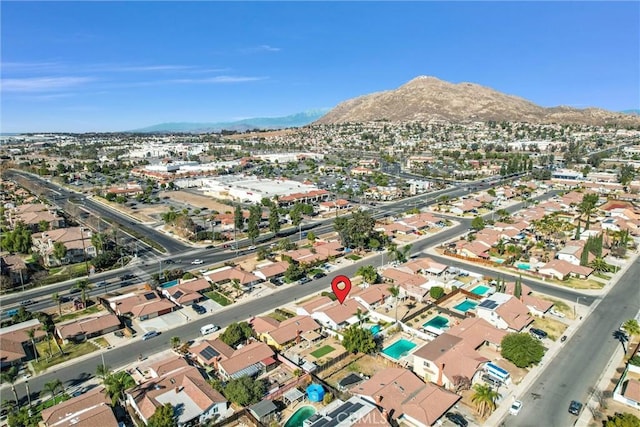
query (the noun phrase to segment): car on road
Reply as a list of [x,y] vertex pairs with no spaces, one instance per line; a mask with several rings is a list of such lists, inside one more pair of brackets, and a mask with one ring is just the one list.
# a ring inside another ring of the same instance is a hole
[[154,331],[149,331],[145,333],[142,337],[142,340],[148,340],[157,336],[161,334],[160,333],[159,331],[152,330]]
[[165,264],[173,264],[176,262],[170,259],[166,259],[165,261],[164,259]]
[[200,259],[196,259],[191,262],[192,265],[200,265],[204,263],[204,261]]
[[81,289],[76,287],[74,287],[69,290],[69,294],[73,294],[81,292]]
[[212,249],[216,246],[213,245],[209,245],[204,248],[206,249]]
[[468,421],[459,413],[453,412],[449,412],[445,414],[445,417],[451,421],[451,422],[460,427],[467,427],[468,425]]
[[517,416],[520,411],[521,410],[523,405],[521,401],[517,400],[513,402],[509,410],[509,413],[512,415]]
[[204,314],[206,313],[206,309],[202,306],[197,304],[192,304],[192,309],[198,314]]
[[123,281],[127,281],[132,279],[135,278],[135,275],[130,273],[128,273],[121,276],[120,275],[120,280]]
[[326,276],[326,274],[321,272],[319,272],[315,274],[312,277],[312,279],[316,280]]
[[256,249],[256,246],[252,245],[248,247],[247,250],[252,250]]
[[31,299],[27,299],[20,302],[21,307],[22,306],[26,306],[34,304],[34,301],[30,300]]
[[305,284],[311,282],[311,279],[308,277],[304,277],[299,280],[299,284]]
[[577,416],[579,415],[583,406],[583,404],[577,401],[573,400],[570,403],[568,411],[570,413]]

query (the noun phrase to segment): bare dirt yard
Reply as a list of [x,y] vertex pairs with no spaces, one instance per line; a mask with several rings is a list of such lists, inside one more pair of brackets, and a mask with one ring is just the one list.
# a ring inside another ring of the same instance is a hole
[[230,212],[234,209],[230,206],[215,200],[208,196],[203,195],[199,195],[184,191],[166,191],[164,192],[160,192],[159,198],[168,197],[174,201],[184,203],[200,209],[205,207],[210,210],[214,210],[221,213]]

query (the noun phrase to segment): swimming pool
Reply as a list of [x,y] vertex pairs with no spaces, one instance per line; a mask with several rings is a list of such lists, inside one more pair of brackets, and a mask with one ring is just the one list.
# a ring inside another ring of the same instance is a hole
[[172,281],[166,282],[160,285],[160,288],[165,289],[178,285],[178,280],[174,280]]
[[486,286],[482,285],[478,285],[480,286],[476,286],[475,288],[471,290],[471,293],[482,296],[485,295],[490,288]]
[[379,333],[381,329],[381,326],[377,324],[370,326],[370,331],[371,331],[373,335],[375,335]]
[[312,406],[303,406],[296,411],[287,421],[283,427],[303,427],[303,422],[310,417],[316,413],[316,409]]
[[526,263],[517,263],[515,266],[519,269],[526,270],[530,270],[531,267],[530,264]]
[[471,300],[466,299],[466,300],[453,307],[455,309],[465,313],[470,310],[474,308],[478,305],[478,303]]
[[391,345],[383,349],[382,353],[396,360],[398,360],[402,357],[406,356],[409,352],[411,350],[416,347],[416,344],[408,340],[402,338]]
[[438,315],[430,320],[423,324],[423,328],[424,327],[430,326],[434,328],[441,329],[441,330],[447,328],[449,321],[447,318]]

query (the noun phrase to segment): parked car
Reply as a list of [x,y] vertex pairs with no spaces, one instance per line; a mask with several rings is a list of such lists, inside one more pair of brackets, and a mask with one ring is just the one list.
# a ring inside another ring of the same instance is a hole
[[192,304],[192,307],[194,311],[198,314],[204,314],[206,313],[206,309],[204,307],[197,304]]
[[321,272],[319,272],[315,274],[311,277],[315,280],[326,276],[326,274]]
[[522,402],[518,400],[517,400],[513,402],[509,410],[510,414],[516,416],[517,416],[520,411],[522,408]]
[[484,374],[481,378],[484,382],[496,388],[503,384],[502,383],[499,379],[498,379],[488,374]]
[[204,263],[204,261],[200,259],[196,259],[191,262],[192,265],[200,265]]
[[305,284],[311,282],[311,279],[308,277],[304,277],[299,280],[299,284]]
[[445,417],[455,424],[460,427],[467,427],[468,425],[468,421],[459,413],[451,412],[445,413]]
[[564,318],[565,316],[565,314],[556,310],[553,307],[550,311],[550,315],[551,314],[557,317]]
[[142,337],[142,340],[148,340],[157,336],[161,334],[159,333],[161,332],[153,330],[155,331],[150,331],[145,333]]
[[530,328],[530,330],[529,331],[532,336],[541,340],[547,337],[547,333],[543,330],[535,328]]
[[577,416],[580,414],[583,404],[577,401],[573,400],[572,400],[569,406],[568,412],[572,414]]

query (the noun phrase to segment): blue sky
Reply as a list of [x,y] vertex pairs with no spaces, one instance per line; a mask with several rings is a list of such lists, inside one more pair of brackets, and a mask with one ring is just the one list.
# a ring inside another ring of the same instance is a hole
[[422,74],[453,82],[473,82],[547,106],[564,105],[622,110],[640,108],[640,3],[636,2],[471,2],[370,2],[253,2],[103,2],[1,2],[1,132],[88,131],[122,131],[165,122],[208,122],[287,115],[312,109],[333,107],[342,101],[368,93],[395,88]]

